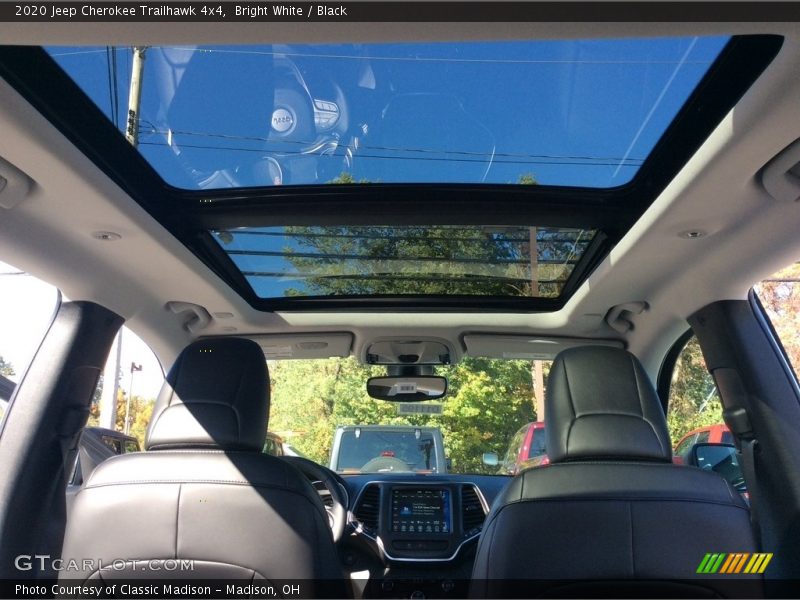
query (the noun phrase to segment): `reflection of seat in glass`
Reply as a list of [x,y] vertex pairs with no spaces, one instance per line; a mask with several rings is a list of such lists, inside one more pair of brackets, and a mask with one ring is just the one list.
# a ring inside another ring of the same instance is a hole
[[402,180],[412,182],[483,182],[491,166],[495,150],[494,136],[475,116],[467,112],[459,100],[452,95],[425,93],[396,95],[382,111],[380,120],[371,127],[354,162],[356,178],[374,182],[396,180],[397,160],[402,161]]

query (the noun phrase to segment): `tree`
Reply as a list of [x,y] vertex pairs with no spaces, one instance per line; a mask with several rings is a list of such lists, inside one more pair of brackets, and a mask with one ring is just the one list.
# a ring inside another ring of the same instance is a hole
[[796,375],[800,373],[800,317],[800,263],[795,263],[779,271],[756,286],[756,290],[782,344]]
[[708,371],[697,339],[692,337],[681,353],[676,363],[670,388],[669,405],[667,421],[671,439],[675,443],[688,432],[699,427],[722,422],[722,405],[713,380]]
[[12,364],[4,359],[1,355],[0,358],[0,375],[6,377],[10,377],[16,375],[16,373]]
[[504,453],[514,431],[508,424],[520,425],[535,419],[530,399],[531,395],[530,362],[466,358],[458,366],[438,368],[439,373],[448,376],[450,389],[444,400],[442,415],[397,415],[397,404],[373,399],[367,395],[365,384],[369,377],[383,374],[384,368],[359,364],[353,357],[344,359],[279,361],[270,365],[273,394],[269,429],[282,436],[310,458],[324,464],[328,462],[335,429],[337,425],[386,424],[439,427],[443,432],[446,450],[456,471],[479,472],[486,470],[480,459],[483,452]]

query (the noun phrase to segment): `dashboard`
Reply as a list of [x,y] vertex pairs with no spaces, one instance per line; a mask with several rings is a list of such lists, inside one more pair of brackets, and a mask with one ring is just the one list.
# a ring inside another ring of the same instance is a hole
[[390,597],[405,598],[465,597],[477,543],[492,501],[511,479],[503,476],[379,474],[343,476],[350,501],[348,509],[348,532],[339,548],[344,569],[365,578],[364,597],[386,598]]

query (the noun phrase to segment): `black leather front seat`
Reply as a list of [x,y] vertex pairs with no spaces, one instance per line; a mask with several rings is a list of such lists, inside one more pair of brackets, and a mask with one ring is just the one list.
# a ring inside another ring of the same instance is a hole
[[[76,497],[69,517],[62,556],[66,562],[73,558],[83,570],[60,573],[67,579],[151,578],[236,579],[265,584],[264,580],[307,580],[301,591],[310,595],[341,595],[345,590],[324,505],[307,479],[294,467],[277,458],[261,454],[267,429],[269,402],[269,380],[264,354],[254,341],[233,338],[195,342],[185,349],[172,367],[155,406],[147,436],[146,452],[116,456],[99,465]],[[313,587],[313,580],[330,580],[324,589]],[[181,559],[192,560],[191,569],[179,567]]]
[[699,575],[695,572],[707,552],[745,553],[757,551],[745,502],[720,475],[672,463],[670,442],[663,410],[651,383],[637,359],[625,350],[602,347],[582,347],[565,350],[555,359],[548,380],[546,400],[546,449],[551,465],[522,471],[496,499],[479,540],[471,590],[472,597],[603,596],[669,597],[752,596],[760,591],[760,582],[741,574],[734,577]]

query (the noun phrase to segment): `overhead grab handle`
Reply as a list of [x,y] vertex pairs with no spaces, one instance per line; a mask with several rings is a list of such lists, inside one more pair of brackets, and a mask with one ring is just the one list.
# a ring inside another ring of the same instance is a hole
[[800,140],[796,140],[770,161],[761,171],[761,183],[768,193],[777,200],[793,202],[800,199]]
[[608,325],[620,333],[624,334],[634,329],[632,317],[641,313],[649,308],[648,302],[642,301],[634,301],[617,305],[611,308],[608,312],[605,319]]
[[32,186],[32,181],[28,176],[11,164],[0,157],[0,207],[7,209],[11,209],[18,205],[28,194]]
[[185,320],[183,324],[184,328],[191,333],[196,333],[208,327],[212,320],[210,313],[202,306],[187,302],[177,301],[171,301],[166,303],[166,307],[175,314],[179,314],[190,313]]

